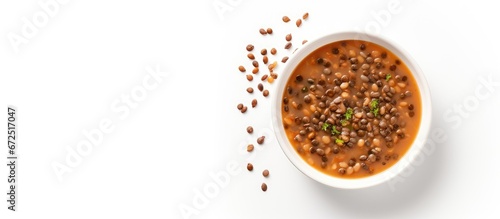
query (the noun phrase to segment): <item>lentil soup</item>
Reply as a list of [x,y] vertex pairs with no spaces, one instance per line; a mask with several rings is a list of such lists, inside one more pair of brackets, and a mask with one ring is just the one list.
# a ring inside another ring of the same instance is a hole
[[421,98],[417,83],[407,66],[393,53],[381,46],[371,42],[356,40],[344,40],[324,45],[307,56],[296,67],[287,81],[282,99],[282,116],[285,132],[289,141],[304,160],[318,170],[329,175],[344,178],[355,178],[366,177],[383,171],[397,162],[398,158],[403,156],[410,147],[417,136],[421,120]]

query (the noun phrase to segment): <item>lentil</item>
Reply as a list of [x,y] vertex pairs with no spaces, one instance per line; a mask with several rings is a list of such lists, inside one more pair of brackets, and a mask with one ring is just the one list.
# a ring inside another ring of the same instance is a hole
[[241,73],[242,71],[242,73],[246,71],[245,67],[240,65],[238,68]]
[[277,53],[277,50],[274,48],[271,49],[271,54],[274,55]]
[[249,75],[246,75],[246,77],[248,81],[252,81],[253,80],[253,76],[251,74],[247,74]]
[[255,58],[255,57],[252,53],[248,53],[247,57],[252,60],[256,59]]
[[266,97],[269,95],[269,91],[268,90],[264,90],[263,92],[263,96]]
[[265,139],[265,136],[260,136],[262,137],[257,138],[257,143],[259,144],[263,144]]
[[296,22],[296,26],[299,27],[301,26],[302,22],[301,18],[300,20],[299,18]]
[[258,67],[254,67],[254,69],[252,71],[253,74],[257,74],[259,72],[259,68]]
[[309,17],[309,13],[306,12],[302,17],[303,20],[304,18],[304,20],[308,18]]
[[262,174],[263,174],[264,177],[268,177],[269,175],[269,171],[266,169],[265,169]]
[[252,152],[254,149],[254,145],[253,144],[249,144],[248,146],[247,144],[247,152]]
[[256,99],[253,99],[251,103],[253,109],[254,108],[256,107],[258,102],[257,101]]
[[[267,79],[268,77],[268,75],[266,74],[262,76],[261,79],[263,81]],[[260,89],[259,88],[259,90],[260,90]]]
[[248,171],[252,171],[253,169],[253,164],[249,163],[247,165],[247,169]]
[[262,191],[265,191],[263,192],[267,191],[267,187],[268,188],[266,183],[262,183],[261,187]]
[[255,47],[251,44],[249,44],[246,46],[246,50],[249,52],[251,52],[254,48]]

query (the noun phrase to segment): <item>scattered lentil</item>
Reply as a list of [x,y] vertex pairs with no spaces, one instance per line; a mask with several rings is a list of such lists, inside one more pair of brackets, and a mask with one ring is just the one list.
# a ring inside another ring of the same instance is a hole
[[247,169],[248,171],[252,171],[253,169],[253,164],[249,163],[247,165]]
[[285,22],[286,23],[290,21],[290,18],[287,16],[283,16],[282,18],[283,22]]
[[301,26],[302,22],[301,18],[300,20],[299,18],[296,22],[296,26],[299,27]]
[[265,136],[260,136],[262,137],[257,138],[257,143],[259,144],[263,144],[265,139]]

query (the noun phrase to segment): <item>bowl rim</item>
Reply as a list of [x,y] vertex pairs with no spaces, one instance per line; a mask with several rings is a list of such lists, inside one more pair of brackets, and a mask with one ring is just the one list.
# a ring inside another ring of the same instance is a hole
[[[309,41],[301,47],[297,49],[285,64],[277,84],[272,100],[271,112],[272,116],[272,123],[275,136],[281,149],[290,162],[302,173],[312,179],[325,185],[336,188],[347,189],[356,189],[374,186],[393,179],[415,163],[416,158],[422,155],[422,150],[428,137],[431,125],[432,111],[432,107],[430,89],[424,74],[414,59],[400,46],[393,41],[381,36],[357,31],[340,31],[321,36],[313,40]],[[291,74],[298,64],[309,54],[319,48],[325,45],[342,40],[361,40],[371,42],[380,45],[395,54],[405,63],[417,82],[421,98],[422,108],[422,113],[419,130],[412,144],[408,150],[395,164],[383,171],[368,177],[348,179],[328,175],[317,170],[300,157],[286,137],[283,126],[281,107],[282,106],[281,99],[283,95],[286,84]]]

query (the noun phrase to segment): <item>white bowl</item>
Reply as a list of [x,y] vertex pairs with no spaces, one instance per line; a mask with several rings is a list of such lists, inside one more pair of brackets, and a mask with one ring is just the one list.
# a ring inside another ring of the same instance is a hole
[[[390,40],[374,35],[358,32],[340,32],[327,35],[314,40],[310,41],[297,50],[293,56],[288,60],[281,74],[273,97],[272,116],[274,131],[282,150],[293,165],[303,173],[314,180],[332,187],[346,189],[352,189],[363,188],[376,185],[385,182],[402,173],[405,169],[411,165],[418,156],[425,156],[421,153],[427,138],[431,124],[431,100],[429,87],[424,75],[420,68],[407,52]],[[350,179],[341,178],[328,175],[319,171],[304,161],[296,151],[287,138],[284,130],[281,110],[282,104],[282,99],[287,81],[293,71],[300,62],[309,54],[322,46],[338,41],[352,39],[372,42],[384,47],[399,57],[408,67],[417,82],[421,97],[422,111],[421,121],[417,136],[410,148],[394,165],[382,172],[367,177]]]

